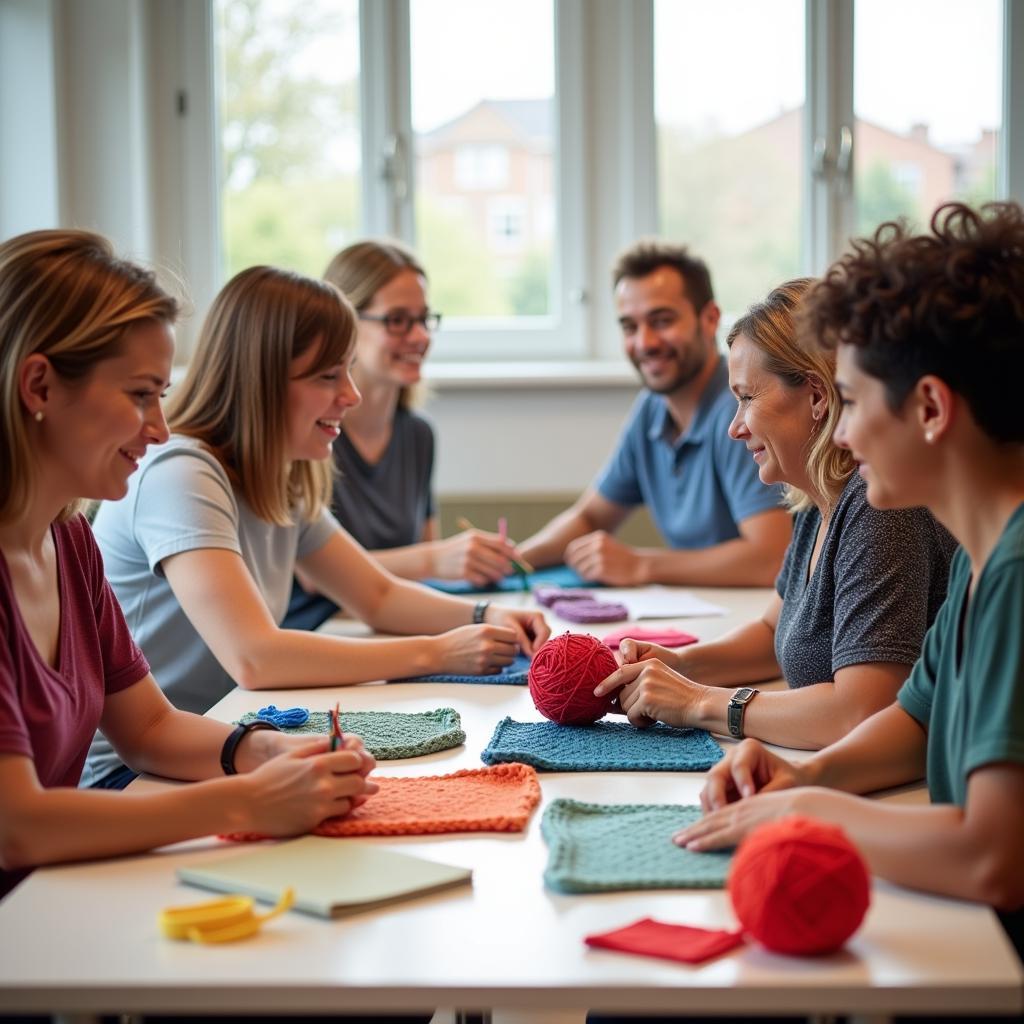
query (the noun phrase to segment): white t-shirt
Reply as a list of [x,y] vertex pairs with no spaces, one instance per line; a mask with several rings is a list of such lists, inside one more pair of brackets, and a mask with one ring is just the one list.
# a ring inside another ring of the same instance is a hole
[[[314,521],[283,527],[258,518],[232,486],[221,463],[193,439],[175,434],[167,443],[150,451],[130,479],[128,495],[120,501],[102,504],[93,527],[103,555],[106,574],[123,609],[128,625],[150,664],[154,677],[175,707],[202,715],[236,685],[214,656],[180,606],[163,573],[160,562],[171,555],[211,547],[235,552],[242,557],[276,624],[281,622],[287,608],[296,561],[317,550],[341,527],[327,509]],[[83,773],[82,786],[90,785],[121,765],[108,742],[97,732]]]

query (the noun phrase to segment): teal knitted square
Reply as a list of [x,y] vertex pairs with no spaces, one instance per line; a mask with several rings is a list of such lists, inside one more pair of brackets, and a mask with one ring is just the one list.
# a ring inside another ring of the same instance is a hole
[[581,893],[670,888],[724,888],[732,852],[692,852],[671,843],[672,834],[701,817],[700,807],[692,805],[597,804],[559,798],[550,804],[543,816],[541,828],[549,847],[549,856],[544,878],[548,887],[563,893]]
[[[367,750],[378,760],[391,760],[416,757],[453,748],[465,742],[466,738],[458,712],[451,708],[441,708],[431,711],[416,713],[406,713],[383,711],[358,711],[340,712],[340,727],[344,733],[351,733],[361,737]],[[281,729],[285,733],[304,734],[330,734],[329,712],[311,710],[308,721],[301,726]],[[246,724],[256,719],[256,713],[248,712],[240,718],[240,724]]]
[[463,675],[451,673],[443,673],[392,680],[397,683],[421,683],[438,682],[480,684],[526,685],[528,680],[528,672],[531,660],[529,656],[518,654],[510,665],[503,667],[499,673],[483,675]]
[[480,756],[485,764],[515,762],[528,764],[541,771],[706,771],[724,756],[721,746],[704,730],[673,728],[660,723],[645,729],[638,729],[625,722],[599,721],[591,725],[562,725],[552,722],[518,722],[507,716],[499,722],[489,743]]

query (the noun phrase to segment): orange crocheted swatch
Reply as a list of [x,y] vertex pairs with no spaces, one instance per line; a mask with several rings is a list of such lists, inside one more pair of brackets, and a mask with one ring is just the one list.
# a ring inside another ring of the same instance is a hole
[[[336,837],[350,836],[431,834],[466,831],[523,831],[540,798],[540,790],[536,771],[531,767],[516,762],[478,769],[464,770],[446,775],[411,777],[376,777],[380,791],[347,816],[326,819],[312,831],[317,835]],[[259,834],[235,833],[221,838],[243,841],[267,838]]]

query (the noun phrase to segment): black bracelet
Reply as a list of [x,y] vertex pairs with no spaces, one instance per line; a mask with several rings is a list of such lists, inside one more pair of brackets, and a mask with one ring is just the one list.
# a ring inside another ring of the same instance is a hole
[[238,746],[242,740],[250,731],[259,730],[281,731],[275,725],[270,722],[258,719],[244,724],[238,724],[228,736],[223,745],[220,756],[220,764],[225,775],[237,775],[237,769],[235,763],[235,757]]
[[473,624],[484,624],[486,612],[490,604],[489,600],[481,600],[476,603],[473,610],[472,620]]

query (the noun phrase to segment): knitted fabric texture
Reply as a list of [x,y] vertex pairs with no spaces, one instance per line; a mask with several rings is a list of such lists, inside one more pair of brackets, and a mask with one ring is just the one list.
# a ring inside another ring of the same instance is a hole
[[[430,579],[423,581],[433,588],[447,593],[461,595],[494,592],[523,592],[523,579],[517,574],[512,574],[494,584],[478,587],[464,580],[444,580]],[[572,569],[564,565],[558,565],[538,569],[534,572],[527,575],[527,585],[532,590],[535,586],[552,585],[569,588],[578,587],[601,587],[601,583],[584,580]]]
[[542,819],[542,833],[549,846],[549,856],[544,878],[549,888],[566,893],[579,893],[668,888],[720,888],[724,886],[732,852],[693,852],[671,843],[671,836],[681,828],[694,822],[701,816],[701,808],[690,805],[606,805],[558,799],[549,805]]
[[542,771],[706,771],[725,756],[717,742],[703,729],[681,729],[659,724],[640,730],[625,722],[599,721],[591,725],[560,725],[553,722],[518,722],[506,716],[498,724],[488,745],[480,755],[485,765],[512,762],[528,764]]
[[[540,786],[533,768],[519,764],[507,764],[489,768],[464,770],[446,775],[417,777],[375,777],[380,791],[347,816],[326,819],[313,830],[314,834],[333,837],[380,835],[414,835],[480,831],[522,832],[540,799]],[[262,839],[261,834],[237,833],[222,838],[240,841]]]
[[[363,711],[341,712],[340,725],[343,732],[358,735],[369,753],[379,760],[391,760],[416,757],[453,748],[464,743],[466,738],[458,712],[448,707],[420,713],[404,713],[384,711]],[[313,711],[304,725],[296,727],[282,728],[282,732],[297,734],[330,734],[329,712]],[[246,724],[257,717],[254,713],[246,713],[240,720],[240,724]]]
[[590,600],[571,599],[569,600],[556,600],[551,607],[552,613],[564,620],[581,624],[610,622],[623,620],[629,618],[629,610],[624,604],[594,599]]
[[483,675],[436,674],[392,680],[396,683],[425,683],[438,682],[480,684],[526,685],[528,680],[528,672],[530,664],[529,656],[521,654],[516,656],[511,664],[502,668],[499,673]]

